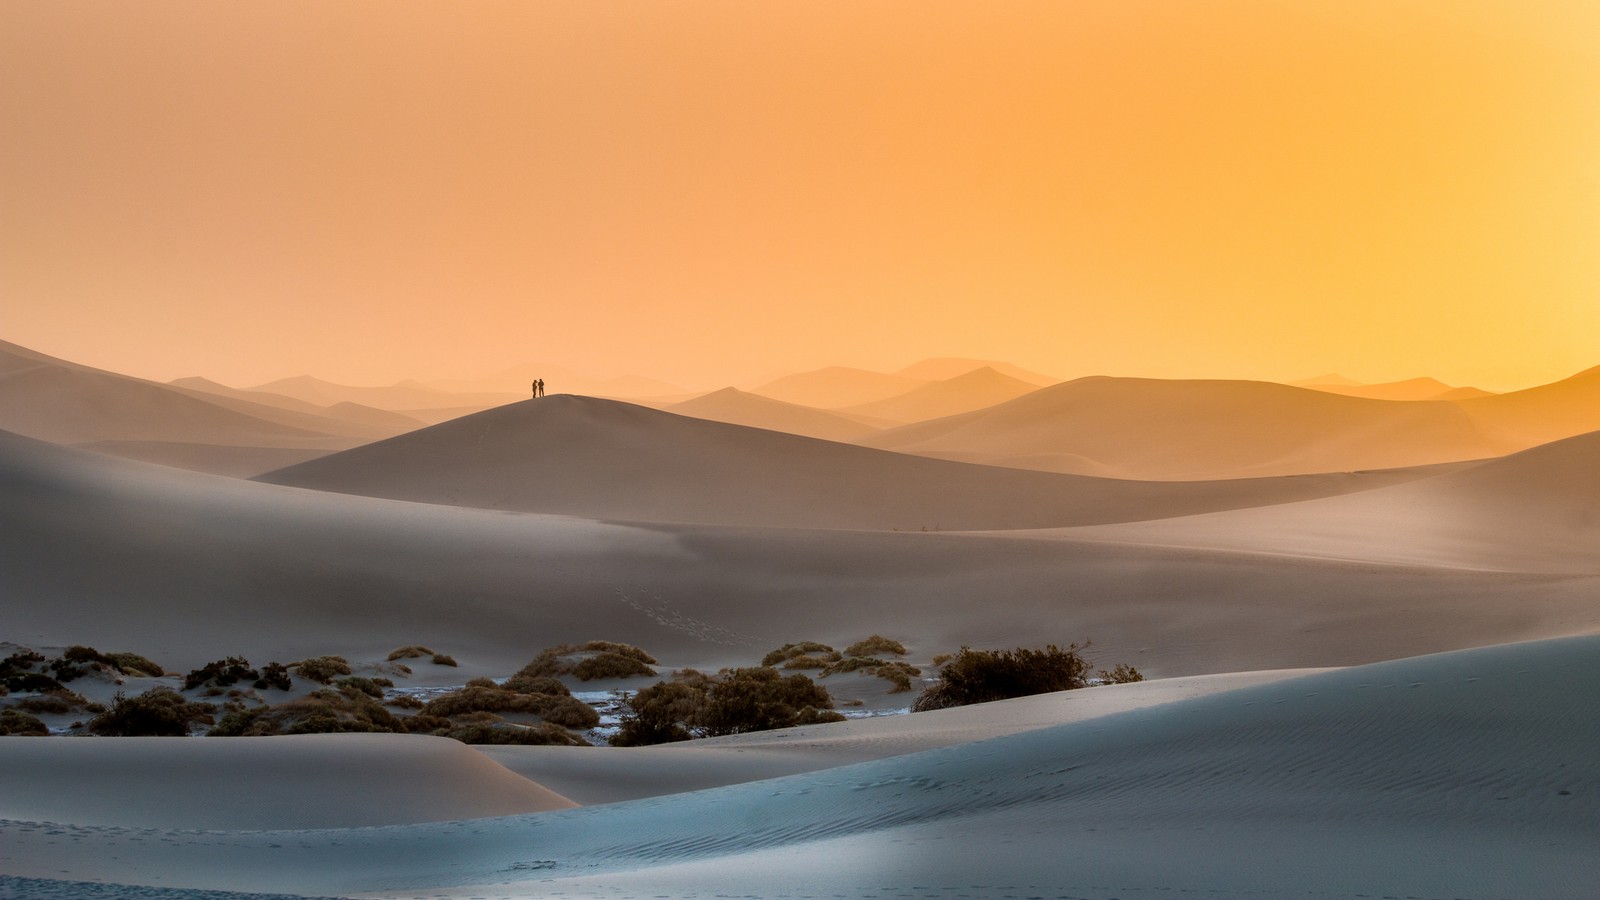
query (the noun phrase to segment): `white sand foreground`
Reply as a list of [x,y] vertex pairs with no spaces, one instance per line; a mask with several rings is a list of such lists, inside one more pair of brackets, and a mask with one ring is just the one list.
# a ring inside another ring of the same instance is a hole
[[[1592,751],[1600,735],[1600,635],[1467,650],[1315,674],[953,746],[781,778],[579,809],[449,823],[295,831],[190,831],[5,821],[0,831],[0,889],[41,897],[91,895],[81,881],[163,888],[117,888],[103,896],[193,897],[179,888],[379,897],[829,896],[1155,898],[1194,895],[1237,897],[1591,898],[1600,890],[1600,757]],[[249,796],[249,772],[239,773],[241,794]]]

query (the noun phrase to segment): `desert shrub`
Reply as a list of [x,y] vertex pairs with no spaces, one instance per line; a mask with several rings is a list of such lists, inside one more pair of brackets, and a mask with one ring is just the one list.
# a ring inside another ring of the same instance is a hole
[[437,652],[423,645],[407,645],[395,649],[388,654],[387,661],[393,661],[434,656]]
[[761,666],[766,667],[776,666],[787,660],[804,655],[821,655],[831,662],[839,659],[840,655],[831,646],[811,641],[803,641],[796,643],[789,643],[765,655],[761,662]]
[[590,746],[589,742],[562,727],[548,723],[537,723],[528,727],[509,723],[459,725],[442,731],[441,735],[469,744],[490,745],[537,745]]
[[212,662],[190,672],[185,676],[184,690],[190,690],[207,685],[222,687],[230,686],[242,680],[253,682],[261,677],[259,672],[249,666],[248,661],[241,657],[230,657]]
[[870,657],[885,654],[904,656],[907,651],[901,642],[875,634],[848,646],[844,651],[844,655],[848,657]]
[[787,659],[782,664],[783,669],[823,669],[828,667],[833,661],[825,657],[809,654],[804,654]]
[[422,714],[450,718],[456,718],[474,712],[521,713],[537,716],[547,722],[573,728],[592,728],[599,724],[599,715],[593,708],[567,694],[526,694],[504,689],[491,683],[491,687],[471,686],[459,691],[436,698],[423,705]]
[[500,687],[493,679],[487,677],[479,676],[468,680],[465,686],[469,688],[478,687],[478,688],[497,689]]
[[955,654],[949,653],[940,653],[934,655],[931,660],[931,664],[936,667],[942,666],[955,657]]
[[588,642],[581,647],[582,651],[607,652],[629,657],[647,665],[657,665],[658,661],[651,655],[637,646],[624,643],[601,640],[594,640]]
[[293,670],[302,677],[323,684],[330,684],[335,677],[351,675],[352,671],[347,660],[339,656],[322,656],[307,659],[293,665]]
[[387,705],[410,710],[421,710],[425,705],[424,701],[412,696],[406,695],[399,695],[384,701]]
[[682,681],[663,681],[630,695],[625,703],[631,711],[622,713],[619,731],[608,741],[614,746],[640,746],[688,740],[696,735],[691,729],[697,727],[708,699],[705,687]]
[[964,646],[941,670],[939,682],[925,690],[911,706],[914,712],[1087,687],[1088,663],[1078,652],[1080,646],[1072,643],[1065,651],[1051,644],[1042,650],[1023,648],[1012,650],[973,650]]
[[1117,665],[1113,670],[1100,669],[1096,676],[1101,683],[1108,684],[1124,684],[1144,681],[1144,676],[1135,668],[1125,663]]
[[458,662],[450,655],[441,653],[437,653],[432,656],[431,661],[434,665],[453,667],[458,667]]
[[160,665],[139,654],[130,652],[116,652],[107,654],[106,658],[110,664],[124,674],[136,677],[160,677],[165,674],[164,668]]
[[455,725],[449,718],[422,713],[402,719],[410,734],[441,734]]
[[168,687],[160,686],[130,698],[118,691],[110,709],[96,716],[87,723],[89,733],[105,736],[183,736],[188,734],[191,726],[200,724],[211,725],[217,708],[212,704],[187,701],[182,695]]
[[14,709],[0,709],[0,736],[45,736],[49,734],[47,726],[38,718],[25,712]]
[[275,706],[240,711],[228,714],[208,734],[212,736],[257,736],[287,734],[369,732],[407,733],[406,725],[376,701],[359,692],[344,693],[325,688]]
[[38,696],[21,699],[15,702],[15,708],[28,713],[60,715],[80,711],[102,712],[105,707],[90,702],[80,694],[69,689],[59,688],[44,692]]
[[831,709],[833,702],[827,691],[804,674],[784,676],[772,666],[723,670],[713,677],[696,672],[687,678],[659,682],[628,697],[619,732],[610,742],[617,746],[635,746],[683,740],[693,737],[742,733],[843,719]]
[[504,689],[526,694],[546,694],[570,696],[570,691],[565,684],[554,678],[543,676],[532,677],[524,676],[512,676],[502,685]]
[[292,682],[289,676],[287,667],[277,662],[272,662],[261,668],[259,676],[252,685],[258,690],[275,689],[286,691],[292,689]]
[[821,673],[821,677],[856,671],[862,671],[889,681],[893,686],[890,693],[911,691],[911,678],[921,676],[921,670],[903,661],[898,660],[890,661],[874,657],[861,657],[851,656],[831,665]]
[[5,685],[9,692],[26,693],[40,693],[60,691],[65,690],[64,686],[55,679],[41,673],[24,671],[12,674],[6,678]]
[[571,674],[583,681],[587,681],[608,678],[624,678],[644,676],[654,676],[658,673],[636,657],[605,651],[578,661],[572,668]]
[[360,676],[348,676],[337,679],[334,684],[342,693],[356,692],[375,699],[381,699],[383,695],[383,689],[372,679]]

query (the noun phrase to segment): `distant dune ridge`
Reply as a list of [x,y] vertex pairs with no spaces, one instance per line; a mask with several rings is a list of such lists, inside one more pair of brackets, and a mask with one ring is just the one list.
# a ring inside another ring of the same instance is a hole
[[1384,468],[1496,456],[1510,448],[1486,436],[1462,409],[1450,403],[1402,403],[1344,397],[1313,390],[1261,382],[1090,377],[1049,387],[991,408],[894,429],[859,441],[865,446],[1000,465],[1097,473],[1149,479],[1206,479]]
[[[1356,486],[1337,478],[1158,485],[962,464],[891,453],[670,414],[621,402],[561,395],[512,404],[257,477],[264,482],[400,500],[622,520],[812,528],[966,530],[1045,527],[1160,517],[1336,493]],[[1417,478],[1423,473],[1393,473],[1383,478]]]
[[1455,387],[1429,377],[1420,377],[1401,381],[1373,384],[1358,384],[1350,385],[1305,383],[1296,386],[1312,387],[1321,391],[1348,396],[1387,400],[1412,401],[1446,399],[1456,399],[1474,396],[1491,396],[1489,392],[1469,387]]
[[987,366],[947,379],[927,383],[902,394],[875,402],[844,408],[839,411],[905,423],[918,422],[982,409],[1014,399],[1039,389],[1037,385],[1003,374],[992,367]]
[[834,409],[859,405],[886,399],[916,388],[926,382],[920,378],[887,374],[849,367],[835,366],[808,372],[784,376],[767,383],[750,388],[751,393],[791,403],[822,409]]
[[663,407],[667,411],[681,415],[839,442],[847,442],[876,433],[882,429],[839,414],[772,399],[730,387]]

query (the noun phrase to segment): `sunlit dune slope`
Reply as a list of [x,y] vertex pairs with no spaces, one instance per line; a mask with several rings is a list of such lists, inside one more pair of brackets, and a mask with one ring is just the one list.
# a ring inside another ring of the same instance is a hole
[[851,441],[882,430],[830,412],[772,399],[729,387],[686,401],[662,407],[667,411],[686,416],[800,435],[833,441]]
[[881,401],[843,408],[840,412],[871,416],[903,423],[917,422],[959,414],[999,404],[1038,390],[1039,386],[1004,374],[990,367],[985,367],[948,379],[924,384],[905,393]]
[[922,379],[836,366],[785,376],[750,389],[751,393],[791,403],[825,409],[848,407],[885,399],[905,392],[925,383]]
[[1431,565],[1559,573],[1600,573],[1600,431],[1563,440],[1437,476],[1368,492],[1245,511],[1233,511],[1157,522],[1071,530],[1071,536],[1082,539],[1091,533],[1106,538],[1189,546]]
[[676,415],[616,401],[561,395],[501,407],[264,475],[259,480],[322,490],[431,503],[640,521],[853,529],[978,530],[1045,527],[1159,517],[1283,500],[1309,491],[1318,496],[1356,487],[1357,481],[1317,480],[1158,484],[1097,479],[933,460]]
[[903,427],[859,441],[866,446],[1001,465],[1099,473],[1150,479],[1208,479],[1383,468],[1492,457],[1509,449],[1485,437],[1467,415],[1453,404],[1430,402],[1404,403],[1355,398],[1264,382],[1090,377],[1047,388],[989,409]]
[[1372,384],[1347,385],[1331,384],[1304,384],[1296,386],[1310,387],[1328,393],[1372,399],[1406,401],[1435,400],[1458,394],[1462,396],[1480,396],[1488,393],[1472,387],[1459,388],[1429,377],[1420,377],[1401,381]]
[[1600,367],[1595,367],[1553,383],[1500,395],[1461,399],[1456,402],[1490,437],[1524,448],[1600,429]]
[[992,368],[1004,375],[1041,387],[1060,383],[1062,379],[1025,369],[1005,361],[949,357],[925,359],[896,371],[891,374],[927,381],[939,381],[951,379],[985,367]]
[[0,633],[49,644],[136,650],[179,672],[234,653],[258,663],[331,653],[378,660],[396,646],[422,642],[456,656],[465,675],[513,672],[545,645],[602,638],[633,643],[678,666],[748,665],[784,642],[810,638],[842,646],[874,632],[892,635],[925,655],[955,648],[1094,639],[1098,661],[1132,662],[1152,676],[1355,663],[1600,627],[1595,580],[1397,567],[1063,539],[1053,531],[952,534],[608,524],[582,519],[397,502],[267,485],[133,463],[0,432],[0,597]]

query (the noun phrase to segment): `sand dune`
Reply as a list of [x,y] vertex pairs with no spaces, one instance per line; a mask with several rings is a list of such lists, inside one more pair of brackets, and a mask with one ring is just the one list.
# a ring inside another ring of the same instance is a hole
[[942,381],[951,379],[985,367],[991,368],[1004,375],[1041,387],[1060,383],[1063,379],[1027,370],[1003,361],[966,358],[941,357],[925,359],[892,373],[896,375],[926,381]]
[[1275,506],[1137,524],[1072,530],[1071,537],[1081,540],[1092,534],[1108,539],[1385,562],[1552,573],[1600,573],[1600,432],[1563,440],[1447,474],[1364,493]]
[[1595,367],[1554,383],[1500,395],[1461,399],[1456,402],[1492,438],[1512,444],[1520,449],[1600,429],[1600,367]]
[[1325,392],[1348,396],[1384,400],[1407,401],[1433,400],[1472,396],[1489,396],[1488,392],[1469,387],[1455,387],[1428,376],[1399,381],[1371,384],[1344,385],[1336,384],[1309,384],[1301,385]]
[[[338,422],[371,427],[370,436],[374,438],[390,436],[422,426],[423,421],[391,411],[349,402],[342,402],[321,406],[287,396],[263,391],[250,391],[235,389],[203,377],[187,377],[169,382],[169,386],[218,398],[226,398],[243,401],[253,405],[270,407],[332,419]],[[291,420],[285,424],[298,424]]]
[[462,661],[462,676],[512,672],[547,644],[603,638],[640,644],[671,665],[745,665],[786,641],[813,639],[843,645],[874,632],[892,634],[926,655],[955,648],[1094,639],[1100,662],[1131,662],[1153,676],[1357,663],[1466,646],[1600,629],[1595,578],[1493,573],[1068,540],[1037,533],[941,534],[609,524],[581,519],[383,501],[218,478],[108,458],[0,434],[0,595],[26,601],[0,605],[0,630],[14,641],[136,650],[179,672],[233,653],[261,662],[332,653],[377,660],[402,643],[441,645]]
[[1435,402],[1402,403],[1336,396],[1320,391],[1259,382],[1198,380],[1188,381],[1093,377],[1046,388],[992,408],[895,429],[860,441],[865,446],[978,462],[1153,479],[1206,479],[1384,468],[1496,456],[1513,448],[1488,438],[1455,404]]
[[612,377],[594,377],[566,367],[537,362],[508,368],[484,377],[471,379],[450,379],[428,382],[426,387],[451,393],[484,394],[510,394],[517,398],[524,397],[533,378],[544,378],[550,390],[557,393],[580,393],[588,395],[629,398],[687,397],[694,392],[676,384],[636,374],[628,374]]
[[248,391],[274,393],[324,407],[346,402],[395,411],[463,406],[492,406],[528,397],[527,391],[452,393],[443,391],[409,380],[386,386],[352,386],[333,383],[310,376],[295,376],[252,387]]
[[146,738],[12,741],[0,749],[0,817],[40,819],[80,824],[241,830],[273,828],[337,828],[488,817],[570,808],[576,804],[509,771],[457,741],[429,736],[340,734],[241,739]]
[[837,410],[842,412],[876,417],[901,423],[919,422],[958,414],[993,406],[1039,390],[1038,385],[1003,374],[991,367],[984,367],[944,380],[932,382],[887,399]]
[[685,416],[841,442],[851,441],[882,430],[850,418],[737,390],[730,387],[689,400],[660,407],[666,411]]
[[[1600,638],[1588,637],[1463,651],[1322,673],[955,746],[784,778],[602,806],[467,822],[311,831],[188,833],[145,829],[0,822],[0,869],[14,876],[184,887],[392,897],[437,896],[487,897],[750,894],[813,897],[883,892],[935,897],[1000,895],[1153,898],[1191,893],[1212,896],[1367,896],[1587,898],[1600,878],[1593,851],[1600,726],[1584,705],[1600,687]],[[12,881],[39,896],[67,896],[73,884]]]
[[[937,461],[675,415],[615,401],[559,396],[501,407],[265,475],[258,480],[337,492],[431,503],[637,521],[850,529],[973,530],[1046,527],[1161,517],[1325,495],[1359,487],[1363,479],[1267,479],[1239,483],[1154,484],[1086,478]],[[1418,477],[1421,473],[1391,473],[1366,480]]]
[[750,389],[751,393],[790,403],[822,409],[830,409],[854,406],[888,398],[912,389],[924,383],[921,379],[836,366],[785,376]]
[[13,345],[0,343],[0,428],[54,442],[85,445],[98,451],[170,465],[231,474],[257,474],[274,463],[348,448],[374,438],[397,433],[398,429],[357,426],[325,417],[199,394],[63,361]]

